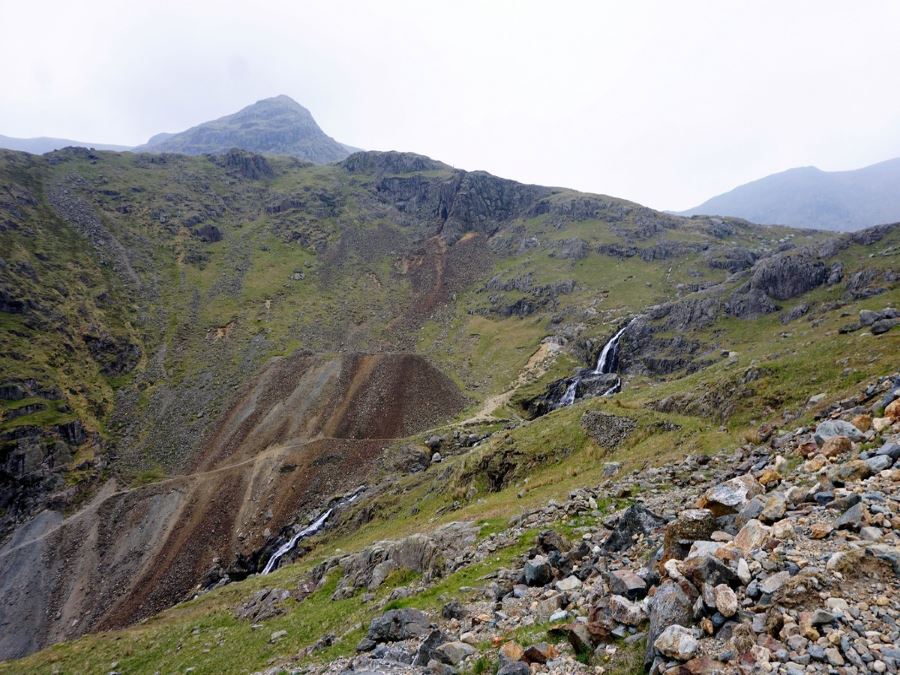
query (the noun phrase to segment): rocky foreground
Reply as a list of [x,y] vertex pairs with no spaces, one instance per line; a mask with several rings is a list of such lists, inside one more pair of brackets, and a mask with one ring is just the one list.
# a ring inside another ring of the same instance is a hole
[[[300,589],[301,596],[338,569],[341,575],[336,597],[376,588],[393,569],[410,569],[423,573],[416,588],[398,588],[390,598],[396,601],[427,586],[437,576],[488,556],[529,532],[537,531],[533,549],[517,564],[484,577],[472,601],[449,597],[439,615],[408,608],[390,609],[373,621],[355,656],[323,665],[297,665],[334,637],[270,672],[333,673],[445,673],[486,672],[499,661],[498,674],[634,672],[642,667],[651,673],[900,673],[900,374],[865,388],[858,396],[826,405],[823,397],[813,397],[808,405],[818,410],[816,427],[782,430],[764,425],[745,446],[714,456],[689,456],[679,464],[618,476],[619,465],[606,465],[608,480],[598,487],[574,491],[568,500],[520,516],[503,532],[478,540],[473,526],[456,522],[430,535],[380,543],[354,555],[335,558],[318,567]],[[256,622],[280,611],[278,603],[291,593],[286,589],[266,589],[238,611]],[[627,499],[631,505],[603,519],[600,503]],[[592,522],[569,529],[581,537],[572,541],[551,529],[566,523]],[[522,641],[521,636],[542,635],[541,641]]]

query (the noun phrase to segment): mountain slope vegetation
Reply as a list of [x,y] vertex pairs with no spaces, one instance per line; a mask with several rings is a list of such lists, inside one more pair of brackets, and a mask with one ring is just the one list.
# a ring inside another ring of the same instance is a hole
[[[473,520],[487,528],[599,477],[606,454],[635,468],[727,446],[764,420],[800,424],[808,398],[825,390],[835,398],[888,370],[900,344],[888,314],[861,326],[858,313],[896,307],[900,227],[884,226],[849,235],[757,225],[733,218],[669,216],[617,198],[522,184],[405,153],[355,153],[337,164],[319,165],[240,150],[202,156],[111,153],[72,148],[42,156],[0,152],[0,238],[5,252],[0,273],[0,502],[2,591],[0,657],[15,658],[88,632],[112,630],[36,654],[26,668],[51,670],[55,660],[107,667],[219,670],[262,668],[274,656],[290,656],[324,636],[313,622],[333,590],[324,590],[290,614],[292,640],[270,644],[225,609],[265,584],[257,574],[278,546],[336,499],[364,488],[353,504],[338,511],[325,533],[292,553],[309,558],[276,571],[275,582],[292,583],[335,550],[353,551],[379,539],[426,531],[451,520]],[[605,342],[624,325],[619,366],[625,389],[614,397],[582,398],[569,408],[549,407],[577,369],[592,369]],[[588,411],[628,412],[642,431],[621,449],[605,449],[586,432],[581,418]],[[342,637],[315,658],[351,651],[373,601],[351,596],[324,622]],[[229,649],[214,650],[183,640],[197,621],[228,636]],[[446,582],[462,586],[491,569],[486,563]],[[205,588],[201,598],[151,617]]]

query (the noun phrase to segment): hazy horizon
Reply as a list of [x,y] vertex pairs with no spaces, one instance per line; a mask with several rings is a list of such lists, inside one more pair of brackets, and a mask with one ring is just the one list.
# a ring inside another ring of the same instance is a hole
[[623,197],[660,209],[684,210],[743,183],[793,167],[812,166],[828,171],[853,169],[900,156],[900,90],[891,86],[900,48],[892,33],[900,21],[900,5],[880,1],[857,6],[826,2],[720,4],[713,2],[618,4],[573,3],[549,13],[535,2],[461,3],[445,8],[411,2],[273,4],[256,9],[205,2],[166,6],[148,3],[87,2],[77,6],[2,2],[0,13],[5,25],[40,29],[13,31],[0,47],[5,62],[21,64],[5,74],[0,134],[17,137],[49,136],[106,144],[139,145],[156,133],[179,131],[235,111],[263,98],[285,93],[309,109],[323,130],[340,142],[367,149],[395,149],[422,153],[464,169],[480,169],[525,182],[562,186]]

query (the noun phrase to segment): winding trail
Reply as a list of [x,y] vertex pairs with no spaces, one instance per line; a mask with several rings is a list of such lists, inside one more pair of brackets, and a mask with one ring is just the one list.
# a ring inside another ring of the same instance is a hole
[[494,421],[498,419],[491,414],[499,408],[509,403],[512,397],[519,388],[541,377],[547,372],[563,347],[555,341],[545,341],[540,344],[538,348],[529,358],[510,388],[501,393],[488,397],[474,415],[465,420],[460,424],[469,425]]

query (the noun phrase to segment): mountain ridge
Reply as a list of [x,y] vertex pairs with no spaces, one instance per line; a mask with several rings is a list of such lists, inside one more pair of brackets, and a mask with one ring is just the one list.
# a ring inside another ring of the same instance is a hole
[[124,151],[129,150],[130,146],[84,142],[70,139],[47,137],[19,138],[0,135],[0,148],[40,155],[67,147],[81,147],[107,151]]
[[687,216],[703,214],[739,217],[755,222],[844,231],[900,220],[900,158],[894,158],[858,169],[841,171],[825,171],[812,166],[796,167],[749,182],[708,200],[698,206],[677,213]]

